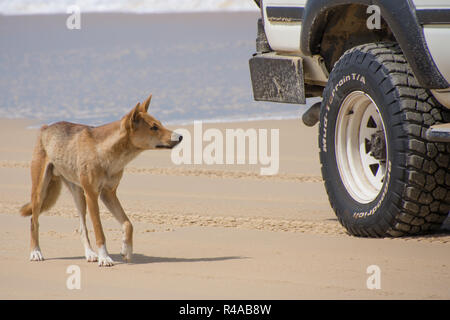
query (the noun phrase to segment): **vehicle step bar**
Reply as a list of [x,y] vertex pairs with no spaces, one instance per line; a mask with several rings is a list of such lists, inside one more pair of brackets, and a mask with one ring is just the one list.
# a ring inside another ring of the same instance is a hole
[[302,115],[302,120],[305,125],[309,127],[313,127],[315,125],[319,122],[320,115],[320,111],[322,102],[318,102],[314,104]]
[[450,143],[450,123],[446,123],[444,124],[440,124],[431,126],[426,132],[426,136],[427,140],[435,142],[446,142]]

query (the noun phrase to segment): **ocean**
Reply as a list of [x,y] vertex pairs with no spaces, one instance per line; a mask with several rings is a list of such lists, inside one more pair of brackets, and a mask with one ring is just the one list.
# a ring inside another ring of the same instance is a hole
[[[62,120],[96,125],[119,119],[139,101],[143,101],[152,92],[153,97],[149,112],[167,124],[187,124],[197,120],[209,122],[240,121],[264,119],[286,119],[297,118],[306,106],[253,101],[248,62],[255,50],[256,26],[259,13],[252,1],[99,1],[59,1],[27,0],[6,1],[2,0],[0,6],[0,118],[35,118],[40,123],[49,123]],[[71,30],[66,27],[66,22],[69,17],[64,8],[74,3],[81,6],[80,29]]]

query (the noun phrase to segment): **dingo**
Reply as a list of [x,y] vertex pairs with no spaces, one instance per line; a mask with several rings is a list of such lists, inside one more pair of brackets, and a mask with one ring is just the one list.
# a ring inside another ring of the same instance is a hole
[[[44,260],[39,245],[39,225],[38,220],[40,213],[52,207],[58,198],[62,182],[66,185],[72,194],[80,217],[80,231],[87,261],[92,262],[98,261],[98,266],[112,266],[114,262],[109,256],[106,248],[104,235],[99,213],[98,198],[100,197],[106,206],[122,226],[123,232],[123,243],[121,253],[126,261],[130,261],[132,254],[132,236],[133,228],[116,195],[116,191],[123,174],[124,167],[133,159],[144,150],[162,148],[172,148],[182,140],[182,136],[171,131],[162,126],[160,122],[147,113],[152,95],[143,104],[139,103],[127,114],[121,120],[97,127],[93,127],[65,122],[60,122],[41,128],[34,151],[31,164],[31,175],[32,181],[31,202],[23,206],[20,211],[22,216],[31,216],[31,251],[30,260],[35,261]],[[91,249],[86,226],[86,203],[89,212],[95,233],[98,255]]]

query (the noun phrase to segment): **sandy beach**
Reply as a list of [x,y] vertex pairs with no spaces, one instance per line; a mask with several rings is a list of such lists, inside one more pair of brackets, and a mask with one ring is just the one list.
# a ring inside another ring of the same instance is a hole
[[[119,226],[102,205],[101,210],[109,251],[116,264],[113,268],[101,268],[84,260],[82,245],[77,232],[78,217],[70,195],[65,189],[54,208],[40,216],[41,246],[46,261],[29,263],[29,219],[20,217],[17,209],[28,200],[30,189],[29,163],[37,129],[27,129],[34,121],[2,119],[0,123],[1,130],[0,189],[0,299],[89,299],[93,298],[134,299],[450,299],[450,273],[450,234],[447,229],[433,235],[396,239],[366,239],[349,236],[336,220],[321,181],[315,128],[304,127],[299,120],[269,121],[209,124],[204,128],[278,128],[280,132],[280,173],[274,176],[259,176],[257,165],[175,166],[170,159],[170,151],[147,151],[129,165],[119,189],[119,197],[135,228],[135,255],[132,263],[124,263],[120,257],[121,234]],[[80,266],[81,273],[81,290],[68,290],[66,269],[72,265]],[[369,290],[365,284],[369,276],[366,271],[371,264],[381,268],[381,290]],[[89,221],[90,238],[94,237]]]

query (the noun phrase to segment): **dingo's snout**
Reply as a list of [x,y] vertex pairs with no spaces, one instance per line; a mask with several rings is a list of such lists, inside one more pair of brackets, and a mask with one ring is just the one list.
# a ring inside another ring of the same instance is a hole
[[172,142],[175,142],[175,146],[176,145],[182,141],[183,137],[183,136],[175,132],[172,132],[171,139]]
[[156,147],[156,148],[161,149],[171,149],[177,145],[181,142],[183,138],[182,135],[179,134],[175,132],[171,132],[170,139],[170,141],[165,142],[167,143],[159,144]]

